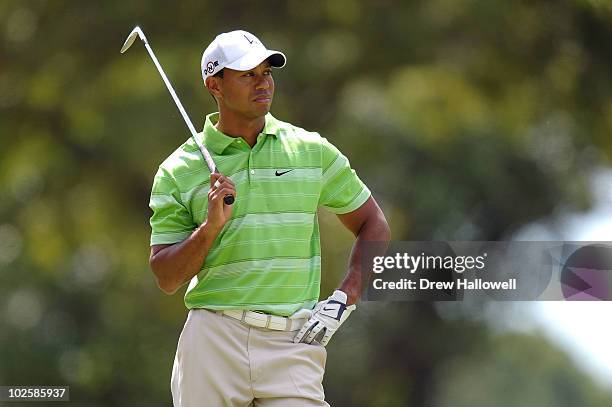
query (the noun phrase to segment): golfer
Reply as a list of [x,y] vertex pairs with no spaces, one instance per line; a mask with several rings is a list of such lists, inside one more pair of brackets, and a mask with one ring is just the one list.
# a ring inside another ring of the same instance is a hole
[[[275,118],[270,113],[275,87],[271,69],[284,67],[286,60],[284,53],[267,49],[254,34],[240,30],[218,35],[203,53],[201,67],[206,89],[216,100],[218,112],[207,115],[199,140],[211,153],[219,172],[211,175],[195,142],[190,138],[160,165],[154,179],[150,201],[152,230],[150,264],[160,288],[170,295],[189,282],[184,299],[189,312],[179,340],[172,373],[171,390],[175,407],[232,406],[326,406],[322,384],[326,359],[325,345],[354,309],[362,288],[360,263],[365,241],[389,241],[389,229],[383,213],[344,155],[325,138]],[[321,275],[321,255],[317,207],[322,207],[334,213],[357,238],[350,257],[346,277],[330,297],[319,302]],[[223,200],[228,194],[235,197],[234,205],[226,205]]]

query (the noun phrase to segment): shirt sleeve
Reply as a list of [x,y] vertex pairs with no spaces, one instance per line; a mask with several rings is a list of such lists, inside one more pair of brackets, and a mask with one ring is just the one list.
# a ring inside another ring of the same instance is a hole
[[165,244],[172,244],[185,240],[197,226],[193,220],[192,215],[182,202],[179,190],[174,180],[161,166],[154,178],[149,205],[153,212],[150,221],[152,231],[150,245]]
[[333,213],[340,214],[348,213],[357,209],[367,201],[371,194],[370,190],[367,187],[359,178],[356,173],[350,166],[349,160],[333,145],[326,139],[322,137],[322,186],[319,204]]

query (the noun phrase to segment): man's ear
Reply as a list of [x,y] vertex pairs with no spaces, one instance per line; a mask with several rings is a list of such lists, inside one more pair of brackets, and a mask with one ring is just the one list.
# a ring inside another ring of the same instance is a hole
[[220,83],[219,78],[212,76],[206,78],[206,85],[209,91],[213,96],[216,100],[217,99],[221,96]]

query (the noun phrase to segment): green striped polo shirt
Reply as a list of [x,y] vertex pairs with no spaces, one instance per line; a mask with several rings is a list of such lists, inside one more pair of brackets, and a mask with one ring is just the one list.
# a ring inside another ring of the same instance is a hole
[[[243,138],[230,137],[218,131],[214,126],[218,120],[218,112],[207,116],[203,131],[197,135],[210,152],[220,172],[230,177],[236,186],[236,197],[231,217],[214,242],[200,271],[191,281],[185,295],[186,308],[231,309],[257,310],[286,317],[301,308],[313,308],[319,297],[321,269],[321,255],[317,208],[321,206],[337,214],[348,213],[360,207],[370,197],[370,192],[351,167],[347,158],[326,139],[317,134],[278,120],[269,113],[265,119],[265,125],[252,149]],[[176,243],[184,240],[206,219],[210,173],[195,142],[190,138],[160,165],[153,182],[150,204],[153,213],[150,222],[152,228],[151,245]]]

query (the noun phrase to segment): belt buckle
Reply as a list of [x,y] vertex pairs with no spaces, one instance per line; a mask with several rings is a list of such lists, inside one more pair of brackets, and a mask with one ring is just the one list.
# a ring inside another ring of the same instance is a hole
[[266,329],[270,329],[269,328],[271,322],[272,316],[271,314],[266,314],[267,316],[267,318],[265,326]]

